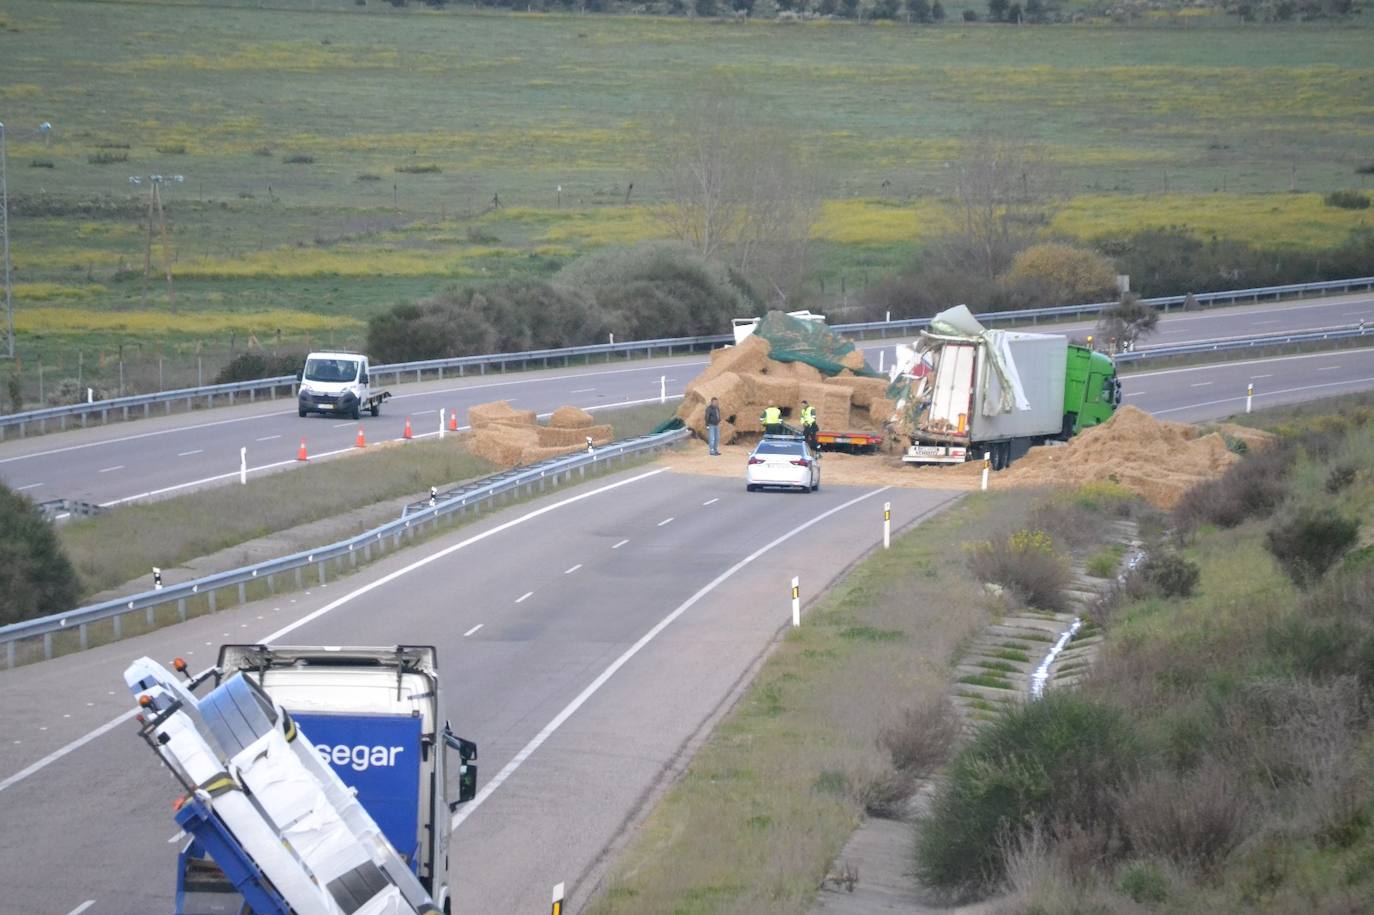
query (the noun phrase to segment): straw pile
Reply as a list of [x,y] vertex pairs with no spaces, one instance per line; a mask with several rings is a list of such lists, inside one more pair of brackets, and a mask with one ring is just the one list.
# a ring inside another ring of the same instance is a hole
[[1192,425],[1158,420],[1137,408],[1124,405],[1108,422],[1081,432],[1065,445],[1036,447],[998,476],[1000,480],[1013,485],[1073,485],[1091,482],[1114,482],[1126,486],[1160,509],[1172,509],[1187,490],[1198,483],[1215,477],[1240,458],[1229,450],[1221,433],[1202,434]]
[[801,402],[808,401],[815,409],[822,430],[878,430],[893,413],[893,405],[884,399],[887,381],[856,376],[850,370],[865,366],[858,350],[845,357],[846,369],[831,379],[815,367],[801,362],[781,362],[770,359],[768,341],[754,334],[738,345],[713,351],[708,368],[688,385],[677,415],[696,433],[705,438],[705,409],[711,398],[718,398],[722,418],[721,443],[732,443],[738,434],[756,434],[764,431],[758,417],[770,405],[779,406],[787,423],[799,427]]
[[548,426],[538,425],[534,411],[515,410],[505,400],[472,406],[469,410],[469,422],[473,430],[469,445],[471,452],[499,466],[510,468],[585,449],[588,436],[597,446],[612,441],[613,434],[611,425],[597,424],[591,415],[574,407],[561,407],[554,413]]

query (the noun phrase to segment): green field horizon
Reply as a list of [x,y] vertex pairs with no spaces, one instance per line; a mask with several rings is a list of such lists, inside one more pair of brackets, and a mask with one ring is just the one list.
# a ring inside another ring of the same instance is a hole
[[[216,361],[246,343],[361,345],[367,318],[396,302],[429,295],[452,283],[546,276],[590,249],[665,236],[656,216],[664,124],[708,80],[739,87],[762,121],[781,123],[821,181],[812,287],[824,298],[860,290],[910,259],[947,219],[948,162],[976,135],[1015,137],[1038,143],[1058,173],[1065,201],[1045,232],[1087,241],[1140,228],[1174,226],[1266,247],[1330,248],[1374,217],[1323,205],[1324,193],[1373,186],[1374,84],[1369,30],[1360,24],[1104,24],[1037,26],[742,22],[638,16],[539,14],[331,6],[316,10],[175,4],[10,0],[0,12],[0,118],[7,126],[16,327],[21,358],[47,361],[51,377],[70,375],[79,349],[87,372],[121,350],[186,364],[194,352]],[[145,200],[152,175],[161,175],[168,236],[154,232],[153,277],[144,288]],[[161,272],[169,265],[175,281],[175,310]]]

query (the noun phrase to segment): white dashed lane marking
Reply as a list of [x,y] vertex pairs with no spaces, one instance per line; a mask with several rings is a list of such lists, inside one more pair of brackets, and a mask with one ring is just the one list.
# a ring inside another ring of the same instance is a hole
[[484,624],[479,623],[464,633],[464,638],[472,635],[482,628]]

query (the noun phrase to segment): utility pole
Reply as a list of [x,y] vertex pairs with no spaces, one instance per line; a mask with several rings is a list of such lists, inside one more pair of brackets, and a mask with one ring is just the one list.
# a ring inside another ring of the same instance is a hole
[[14,358],[15,350],[10,249],[8,222],[6,132],[4,123],[0,121],[0,239],[3,245],[3,272],[4,294],[8,325],[7,346],[7,354],[10,359]]

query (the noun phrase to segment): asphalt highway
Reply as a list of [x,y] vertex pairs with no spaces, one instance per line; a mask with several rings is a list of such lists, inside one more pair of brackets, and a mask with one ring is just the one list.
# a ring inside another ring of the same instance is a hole
[[180,790],[136,735],[121,669],[136,656],[186,656],[195,670],[208,665],[223,642],[273,640],[285,644],[433,643],[439,650],[448,715],[457,732],[479,742],[482,794],[455,817],[455,912],[543,912],[553,884],[566,882],[573,911],[600,878],[609,848],[668,774],[685,761],[790,618],[789,579],[798,574],[808,598],[881,539],[882,503],[890,500],[896,527],[914,521],[954,498],[941,491],[823,487],[817,494],[744,493],[742,482],[640,469],[561,492],[393,556],[323,588],[231,609],[135,639],[0,674],[0,725],[0,884],[5,912],[146,914],[171,909],[177,848],[170,806]]
[[[459,410],[460,424],[465,424],[468,406],[502,398],[519,408],[545,413],[567,403],[593,409],[657,401],[663,376],[669,398],[678,396],[706,362],[702,355],[680,358],[629,363],[620,361],[568,370],[544,370],[508,376],[487,376],[399,386],[378,419],[366,416],[359,422],[315,416],[298,418],[291,400],[280,400],[87,428],[0,443],[0,480],[38,501],[57,498],[79,499],[108,505],[136,499],[172,495],[194,487],[230,483],[238,478],[240,448],[247,448],[247,463],[251,474],[288,470],[299,465],[295,459],[302,438],[312,459],[351,451],[360,425],[369,443],[400,438],[407,415],[417,436],[435,435],[441,410]],[[1164,316],[1148,345],[1347,325],[1374,318],[1374,296],[1363,294],[1315,300],[1264,304]],[[890,362],[892,342],[863,344],[871,365],[877,366],[882,349]],[[1054,325],[1058,332],[1086,332],[1092,322]]]

